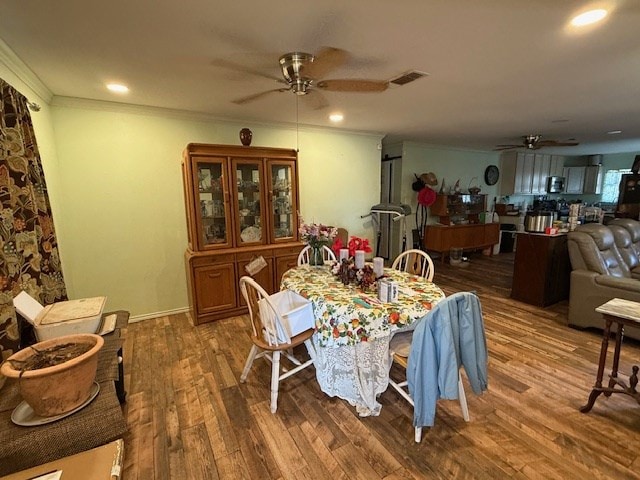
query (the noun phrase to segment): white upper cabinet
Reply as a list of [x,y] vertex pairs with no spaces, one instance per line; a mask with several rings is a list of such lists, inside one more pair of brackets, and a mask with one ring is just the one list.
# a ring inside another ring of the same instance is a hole
[[564,156],[556,155],[551,155],[550,162],[549,176],[564,176],[564,164],[565,160]]
[[502,179],[500,190],[501,195],[521,194],[534,195],[542,195],[546,194],[547,180],[553,170],[555,176],[559,170],[559,175],[562,175],[562,167],[557,166],[564,164],[564,159],[546,154],[538,154],[522,152],[508,152],[501,155]]
[[582,166],[577,166],[573,167],[564,167],[565,189],[564,193],[569,194],[583,194],[583,189],[585,174],[586,167]]

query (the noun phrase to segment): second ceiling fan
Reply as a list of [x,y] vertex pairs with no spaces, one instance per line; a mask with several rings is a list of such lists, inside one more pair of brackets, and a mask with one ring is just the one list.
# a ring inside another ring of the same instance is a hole
[[543,140],[541,134],[536,134],[534,135],[526,135],[522,136],[522,143],[518,144],[504,144],[496,145],[495,151],[523,148],[535,150],[545,147],[555,147],[576,146],[580,144],[572,139],[566,141],[548,140]]

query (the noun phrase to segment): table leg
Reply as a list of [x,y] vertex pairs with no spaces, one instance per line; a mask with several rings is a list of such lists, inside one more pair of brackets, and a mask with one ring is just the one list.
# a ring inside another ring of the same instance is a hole
[[[608,385],[609,389],[613,389],[613,387],[617,384],[616,380],[618,372],[620,351],[624,332],[624,325],[618,322],[618,327],[616,332],[616,336],[612,369]],[[610,397],[613,392],[611,390],[603,392],[606,397]]]
[[602,381],[605,365],[608,347],[609,338],[612,320],[608,318],[606,318],[602,342],[596,381],[595,385],[590,394],[587,404],[580,408],[580,412],[585,413],[589,412],[592,408],[597,398],[602,392]]

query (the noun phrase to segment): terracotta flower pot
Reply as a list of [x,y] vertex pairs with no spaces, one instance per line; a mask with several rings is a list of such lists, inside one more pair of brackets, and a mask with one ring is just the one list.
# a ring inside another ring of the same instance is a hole
[[[16,352],[5,361],[0,368],[0,372],[7,377],[19,379],[19,387],[21,395],[38,416],[45,417],[60,415],[70,411],[79,406],[88,399],[96,375],[99,350],[103,347],[104,341],[101,336],[93,334],[74,334],[46,340]],[[17,362],[25,362],[35,355],[36,351],[40,351],[57,346],[72,343],[90,344],[90,349],[78,356],[53,366],[25,371],[22,375]]]

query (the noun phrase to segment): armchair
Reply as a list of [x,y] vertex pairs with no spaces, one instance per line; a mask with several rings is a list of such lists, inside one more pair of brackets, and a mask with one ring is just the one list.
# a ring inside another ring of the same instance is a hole
[[[600,224],[587,224],[578,227],[575,231],[568,233],[568,247],[572,269],[570,285],[569,317],[568,322],[570,326],[582,328],[590,327],[603,328],[603,317],[594,309],[615,297],[633,301],[640,302],[640,280],[632,278],[631,272],[617,247],[613,230]],[[640,330],[629,327],[625,331],[626,336],[640,340]]]

